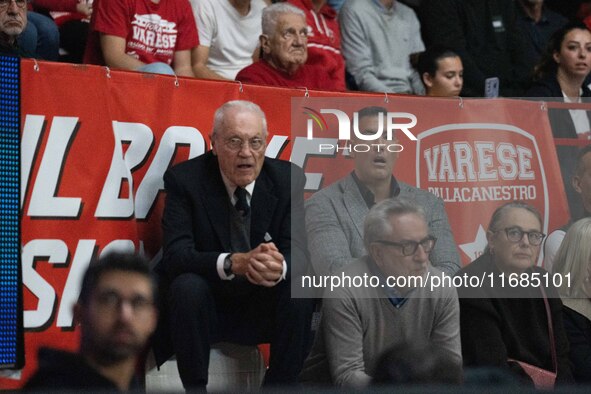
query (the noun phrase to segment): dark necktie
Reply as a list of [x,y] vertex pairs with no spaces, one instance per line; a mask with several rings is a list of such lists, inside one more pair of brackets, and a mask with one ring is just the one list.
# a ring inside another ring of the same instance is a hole
[[235,209],[239,212],[244,216],[248,215],[250,207],[249,207],[246,196],[247,196],[247,192],[244,188],[238,187],[237,187],[234,193],[235,196],[237,200],[235,204]]

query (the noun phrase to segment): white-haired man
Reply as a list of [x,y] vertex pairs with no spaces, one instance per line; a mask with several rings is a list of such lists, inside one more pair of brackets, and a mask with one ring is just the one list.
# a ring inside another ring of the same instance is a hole
[[274,86],[291,87],[303,87],[322,90],[341,90],[323,66],[314,66],[306,64],[308,56],[307,48],[308,30],[305,13],[301,9],[286,3],[276,3],[264,9],[262,16],[262,33],[260,37],[260,43],[262,50],[262,59],[243,69],[238,73],[236,80],[243,82]]
[[[312,300],[291,298],[290,278],[300,276],[306,268],[308,260],[303,217],[303,191],[305,177],[301,169],[288,162],[265,157],[267,130],[265,115],[256,104],[245,101],[230,101],[216,111],[211,139],[213,150],[169,169],[163,177],[167,193],[163,217],[163,259],[156,269],[163,279],[163,314],[168,314],[166,327],[170,331],[168,348],[156,345],[155,352],[158,362],[166,361],[172,350],[176,354],[179,373],[185,388],[204,388],[207,383],[210,345],[220,341],[249,345],[271,342],[270,366],[265,377],[265,384],[294,384],[305,359],[313,305]],[[156,338],[162,340],[168,336],[160,335]]]

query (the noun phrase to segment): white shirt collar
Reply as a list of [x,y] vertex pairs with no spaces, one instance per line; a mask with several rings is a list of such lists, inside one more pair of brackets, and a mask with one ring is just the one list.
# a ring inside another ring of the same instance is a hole
[[579,90],[579,97],[575,100],[571,100],[563,90],[562,92],[564,99],[565,97],[565,102],[570,103],[581,103],[581,98],[583,93],[583,89],[581,87]]

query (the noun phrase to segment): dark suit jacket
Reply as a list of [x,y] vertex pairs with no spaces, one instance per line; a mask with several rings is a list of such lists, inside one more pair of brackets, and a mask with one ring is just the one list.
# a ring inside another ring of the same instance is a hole
[[[591,380],[591,321],[587,317],[565,305],[563,308],[563,317],[564,325],[570,344],[570,351],[569,355],[573,371],[573,375],[577,383],[584,383],[588,384]],[[574,302],[590,302],[587,300],[577,300]],[[567,299],[565,303],[569,302]]]
[[[160,290],[165,293],[170,281],[184,273],[193,273],[204,277],[213,282],[222,282],[216,270],[216,262],[219,254],[230,251],[230,201],[221,176],[217,158],[210,152],[172,167],[164,174],[164,183],[167,194],[162,222],[163,230],[163,258],[155,269],[160,278]],[[250,241],[253,248],[265,241],[267,233],[285,258],[287,265],[287,279],[303,274],[308,267],[303,202],[304,173],[300,168],[289,162],[269,158],[265,158],[263,166],[255,184],[251,200],[251,228]],[[164,362],[168,357],[160,352],[167,347],[154,346],[157,362]],[[155,338],[155,343],[167,342],[167,338]],[[223,281],[228,287],[233,282]],[[166,309],[162,313],[166,319]],[[161,294],[163,300],[167,294]],[[169,333],[159,333],[164,336]]]
[[[574,123],[567,109],[549,108],[548,113],[554,138],[578,138],[576,132]],[[527,91],[525,97],[535,97],[546,98],[547,101],[554,101],[563,102],[564,100],[562,91],[555,75],[552,75],[535,82],[533,86]],[[589,102],[589,97],[591,97],[591,90],[584,84],[582,87],[583,92],[581,97],[586,98],[585,102]],[[591,123],[591,111],[587,111],[587,116]]]
[[[508,362],[508,358],[525,362],[549,371],[553,370],[546,310],[540,289],[535,287],[512,287],[505,282],[503,287],[500,280],[500,273],[489,253],[485,253],[457,273],[458,277],[487,277],[481,286],[469,286],[469,281],[465,281],[463,286],[457,288],[460,305],[460,322],[463,362],[465,367],[493,367],[508,368],[526,380],[531,380],[516,362]],[[556,380],[557,384],[567,384],[573,381],[568,355],[569,345],[563,323],[562,303],[554,287],[545,287],[552,317],[558,368]],[[543,277],[546,271],[539,267],[535,266],[527,270]],[[489,280],[491,272],[494,282]]]
[[464,69],[464,82],[461,96],[483,96],[485,85],[485,78],[498,77],[500,81],[500,95],[507,97],[520,97],[528,85],[530,72],[525,56],[525,44],[522,34],[515,23],[515,6],[513,0],[422,0],[419,15],[426,46],[437,44],[452,48],[461,56]]

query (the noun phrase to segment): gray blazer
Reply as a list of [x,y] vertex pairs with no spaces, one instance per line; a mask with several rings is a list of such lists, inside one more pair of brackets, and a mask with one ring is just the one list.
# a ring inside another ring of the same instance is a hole
[[[367,254],[363,242],[363,226],[365,217],[369,210],[351,174],[326,188],[317,192],[306,201],[306,224],[312,265],[317,275],[329,275],[337,271],[355,259]],[[438,240],[429,257],[432,265],[450,275],[456,274],[460,267],[460,259],[444,207],[443,200],[430,193],[402,182],[398,182],[401,190],[399,197],[413,200],[425,210],[430,231]]]

